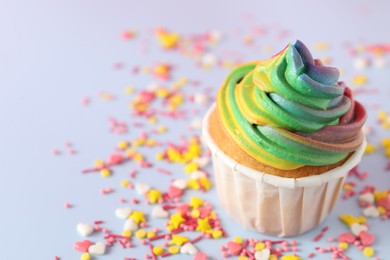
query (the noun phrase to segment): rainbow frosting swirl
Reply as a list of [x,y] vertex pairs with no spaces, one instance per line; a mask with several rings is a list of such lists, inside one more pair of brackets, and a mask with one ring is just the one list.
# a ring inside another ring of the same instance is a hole
[[294,44],[291,44],[267,61],[259,61],[242,65],[233,70],[227,77],[218,94],[217,103],[222,125],[226,132],[239,147],[250,156],[262,163],[283,170],[297,169],[306,165],[319,166],[336,163],[346,158],[348,154],[354,151],[362,144],[364,137],[362,127],[366,119],[366,112],[362,105],[354,100],[350,90],[343,83],[338,81],[339,75],[338,69],[324,66],[319,60],[313,58],[310,52],[302,42],[298,41]]

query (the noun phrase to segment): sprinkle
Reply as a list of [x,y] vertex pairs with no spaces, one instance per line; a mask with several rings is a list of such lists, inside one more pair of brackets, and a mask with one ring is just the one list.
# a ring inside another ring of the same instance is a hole
[[142,222],[146,222],[146,218],[145,220],[144,213],[141,211],[133,211],[130,216],[131,220],[132,218],[133,220],[136,224],[138,224]]
[[366,257],[370,257],[374,256],[374,249],[371,247],[365,247],[363,251],[363,253]]
[[91,259],[91,255],[88,253],[86,252],[82,254],[80,260],[90,260]]
[[153,250],[153,254],[155,254],[157,256],[161,255],[164,251],[164,248],[163,248],[159,246],[155,246],[154,248],[153,246],[152,252]]
[[204,202],[203,201],[203,200],[198,197],[191,197],[191,199],[190,203],[189,203],[192,208],[196,209],[202,206]]
[[170,254],[176,254],[180,251],[178,247],[176,246],[170,246],[168,250]]
[[170,244],[174,244],[178,246],[180,246],[189,241],[189,239],[187,237],[178,235],[172,235],[172,241],[171,239]]

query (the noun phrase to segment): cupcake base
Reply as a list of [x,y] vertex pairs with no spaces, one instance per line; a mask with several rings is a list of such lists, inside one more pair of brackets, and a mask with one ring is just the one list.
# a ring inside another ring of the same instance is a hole
[[[345,160],[328,168],[318,167],[311,167],[322,169],[314,173],[306,174],[309,169],[305,169],[306,177],[300,177],[295,171],[282,171],[278,174],[266,172],[268,168],[261,165],[250,165],[238,162],[237,158],[247,157],[245,153],[235,150],[227,136],[222,136],[224,130],[215,126],[217,112],[214,105],[204,118],[203,127],[203,136],[212,153],[216,187],[219,198],[226,212],[238,223],[245,228],[262,233],[282,237],[299,235],[317,226],[329,215],[337,200],[345,178],[349,171],[359,163],[365,147],[365,142]],[[291,178],[291,174],[298,177]],[[283,172],[285,177],[281,177]]]

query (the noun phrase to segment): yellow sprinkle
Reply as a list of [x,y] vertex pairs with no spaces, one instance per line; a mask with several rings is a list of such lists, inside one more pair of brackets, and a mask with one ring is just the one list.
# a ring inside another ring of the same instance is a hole
[[177,213],[171,215],[170,221],[169,221],[173,228],[179,228],[181,224],[185,222],[185,219],[182,217],[181,212],[177,212]]
[[128,146],[130,144],[126,141],[122,141],[118,143],[117,148],[121,150],[125,150]]
[[146,222],[144,215],[145,214],[141,211],[133,211],[130,216],[129,218],[133,219],[133,221],[137,224],[141,223],[142,222]]
[[272,256],[271,254],[268,260],[278,260],[277,256],[276,256],[272,254]]
[[222,235],[223,235],[221,230],[213,230],[211,234],[214,239],[217,239],[222,237]]
[[104,166],[104,161],[99,159],[94,161],[94,165],[97,167],[101,167]]
[[142,154],[138,153],[133,157],[134,160],[138,162],[143,160],[144,158]]
[[150,202],[153,204],[157,203],[162,196],[161,192],[160,191],[155,189],[151,189],[147,194],[147,198],[148,197]]
[[167,149],[167,155],[169,160],[175,162],[180,162],[182,161],[182,157],[180,153],[174,149],[170,147],[170,148]]
[[319,51],[323,51],[329,49],[329,43],[325,42],[317,42],[319,43],[315,43],[314,48]]
[[385,148],[389,148],[390,146],[390,138],[383,138],[382,140],[382,144]]
[[386,198],[388,195],[388,191],[378,192],[380,191],[374,191],[374,193],[375,201],[378,202],[378,200],[383,199],[381,198]]
[[160,98],[164,98],[168,96],[170,93],[167,89],[161,88],[160,88],[156,90],[156,96]]
[[158,256],[160,255],[164,252],[164,248],[163,248],[159,246],[154,246],[152,250],[154,254]]
[[156,141],[152,139],[148,139],[146,142],[146,146],[150,147],[154,147],[156,143]]
[[193,162],[191,163],[190,163],[186,165],[184,170],[185,170],[186,173],[190,173],[195,171],[199,169],[199,165],[197,163]]
[[368,143],[365,149],[364,153],[366,154],[370,154],[376,151],[377,150],[377,146],[372,144],[370,144]]
[[109,169],[105,168],[105,169],[100,170],[100,175],[103,177],[107,177],[111,176],[111,171]]
[[135,156],[136,152],[135,150],[131,149],[127,149],[126,151],[126,155],[130,157],[131,157]]
[[126,230],[122,231],[121,235],[122,233],[122,236],[130,238],[132,236],[132,232],[129,230]]
[[147,232],[146,237],[149,238],[153,237],[157,234],[156,233],[150,230],[150,231]]
[[362,86],[366,84],[367,82],[367,77],[365,75],[359,74],[357,75],[352,78],[352,83],[357,86]]
[[187,237],[178,235],[173,235],[172,237],[172,241],[171,239],[170,244],[174,244],[180,246],[187,242],[188,241],[190,240]]
[[344,242],[340,242],[338,246],[339,248],[343,250],[347,250],[349,246],[348,243]]
[[136,231],[135,236],[140,239],[142,239],[146,237],[146,231],[142,229],[140,229]]
[[353,215],[349,215],[343,214],[344,215],[340,215],[339,218],[340,220],[350,227],[351,227],[353,223],[365,224],[366,222],[366,218],[364,216],[354,217]]
[[161,45],[164,49],[170,49],[175,47],[180,40],[180,35],[175,33],[169,33],[163,32],[165,33],[159,33],[157,36],[158,39]]
[[149,122],[153,124],[157,122],[157,118],[155,117],[150,117],[148,120]]
[[157,160],[161,160],[164,159],[164,154],[162,153],[158,153],[157,155],[156,153],[156,158]]
[[125,87],[123,91],[124,91],[125,94],[132,94],[134,92],[134,88],[130,86],[126,86],[128,87]]
[[193,211],[192,209],[191,216],[194,218],[198,218],[200,215],[200,211],[198,209],[194,209]]
[[377,208],[379,212],[380,215],[384,215],[388,212],[387,211],[384,207],[381,206]]
[[196,209],[202,206],[204,202],[203,201],[201,198],[197,197],[191,197],[190,203],[189,204],[192,208]]
[[235,237],[234,237],[233,241],[239,244],[242,244],[243,242],[243,241],[242,237],[237,236]]
[[257,242],[259,243],[256,243],[255,248],[256,251],[260,251],[264,249],[265,249],[265,244],[261,242]]
[[120,186],[124,188],[128,187],[129,183],[131,183],[127,180],[123,180],[120,182]]
[[301,258],[297,256],[293,255],[288,255],[284,256],[280,259],[285,260],[301,260]]
[[80,260],[90,260],[91,259],[91,255],[88,253],[86,252],[82,254]]
[[157,132],[160,133],[165,133],[166,131],[166,127],[162,126],[160,126],[157,128]]
[[354,186],[350,184],[344,184],[343,187],[344,190],[353,190]]
[[135,147],[143,146],[145,143],[145,139],[143,138],[139,139],[138,139],[133,142],[132,145]]
[[363,253],[366,257],[370,257],[374,256],[374,249],[371,247],[365,247],[363,251]]
[[212,182],[207,178],[205,177],[203,177],[199,179],[200,182],[202,186],[205,190],[209,190],[212,186]]
[[239,256],[238,260],[248,260],[249,258],[245,256]]
[[199,190],[200,188],[198,181],[194,179],[189,179],[188,181],[187,188],[193,189],[195,190]]
[[[388,116],[386,112],[382,110],[378,112],[378,117],[380,121],[386,121],[388,118]],[[389,139],[388,137],[387,139]]]
[[170,248],[169,246],[169,250],[168,248],[169,253],[173,254],[177,254],[179,252],[179,248],[176,246],[171,246]]
[[211,230],[211,227],[208,221],[208,218],[203,218],[205,219],[197,219],[197,222],[198,224],[196,228],[197,231],[201,231],[201,232],[205,233]]
[[390,147],[386,148],[385,148],[384,152],[385,156],[390,157]]

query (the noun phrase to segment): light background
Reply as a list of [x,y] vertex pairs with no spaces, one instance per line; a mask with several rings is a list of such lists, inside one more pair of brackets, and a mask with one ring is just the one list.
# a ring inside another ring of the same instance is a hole
[[[160,51],[152,34],[155,26],[163,26],[173,31],[189,35],[214,30],[220,31],[226,37],[215,51],[232,50],[241,52],[245,61],[268,58],[269,54],[262,53],[262,46],[269,44],[274,46],[274,54],[287,43],[299,38],[312,49],[316,42],[326,41],[333,47],[327,52],[314,52],[315,56],[331,56],[333,65],[344,69],[343,80],[348,81],[357,72],[353,65],[353,59],[345,52],[345,43],[389,43],[390,5],[387,1],[145,1],[41,1],[19,1],[1,0],[0,7],[0,208],[0,259],[53,259],[57,255],[64,259],[78,259],[81,254],[72,248],[74,242],[81,239],[75,229],[77,223],[103,219],[111,230],[119,232],[123,222],[115,218],[114,210],[123,205],[117,201],[119,197],[136,197],[135,192],[118,188],[120,180],[126,177],[132,164],[116,167],[114,177],[106,179],[93,175],[81,175],[80,170],[91,165],[95,159],[108,156],[115,144],[122,139],[134,139],[140,131],[131,128],[128,137],[108,133],[108,117],[112,116],[131,123],[127,103],[131,100],[122,93],[125,85],[144,87],[155,81],[148,75],[132,76],[128,70],[113,70],[113,64],[123,62],[128,69],[134,66],[150,66],[160,61],[168,61],[175,65],[173,80],[183,76],[200,81],[200,89],[211,87],[214,94],[227,73],[228,69],[216,69],[206,72],[196,67],[192,61],[180,55]],[[378,127],[376,115],[379,108],[389,112],[389,69],[380,70],[372,68],[362,72],[370,78],[368,88],[379,88],[378,94],[363,94],[356,96],[369,110],[368,125],[374,128],[368,140],[378,144],[381,137],[390,136],[389,132]],[[361,214],[356,198],[338,202],[333,214],[318,228],[298,238],[300,255],[304,257],[318,246],[329,246],[325,239],[313,244],[312,239],[324,225],[331,227],[325,237],[334,236],[348,229],[337,219],[341,213]],[[369,172],[368,180],[358,183],[358,190],[366,184],[374,184],[381,190],[390,188],[390,173],[385,171],[386,160],[380,151],[364,158],[361,169]],[[260,238],[265,237],[242,229],[229,219],[218,205],[215,189],[207,193],[186,192],[185,199],[197,194],[213,204],[232,239],[235,235]],[[381,259],[390,259],[390,248],[386,247],[390,229],[390,221],[371,220],[370,230],[377,238],[374,247]],[[117,246],[108,251],[108,255],[95,259],[121,259],[132,256],[142,259],[146,248],[138,244],[132,250],[123,250]],[[242,47],[243,36],[255,25],[266,27],[268,34],[255,40],[255,48]],[[156,187],[165,188],[170,179],[145,169],[136,180],[147,182]],[[167,139],[177,141],[177,134],[192,135],[185,130],[188,122],[178,122],[160,119],[170,130]],[[211,256],[221,258],[219,247],[228,240],[202,241],[196,246]],[[75,156],[66,155],[53,156],[50,151],[55,148],[65,151],[63,143],[67,140],[71,141],[78,152]],[[135,29],[139,34],[135,41],[124,41],[119,37],[125,29]],[[111,102],[103,102],[97,97],[100,90],[115,94],[117,99]],[[99,189],[113,186],[117,192],[108,196],[100,196]],[[355,248],[347,252],[352,259],[363,259],[363,254]],[[80,106],[80,99],[90,96],[92,101],[88,107]],[[180,166],[169,166],[178,178],[183,174]],[[285,30],[289,34],[282,40],[276,40],[277,34]],[[139,50],[143,40],[149,48],[145,55]],[[331,254],[319,255],[314,259],[331,259]],[[163,221],[151,220],[151,226],[162,226]],[[62,206],[67,201],[76,206],[68,210]],[[91,239],[97,242],[102,235],[95,235]],[[152,158],[156,151],[145,150]],[[185,259],[184,255],[168,259]],[[149,212],[152,207],[138,208]],[[198,90],[188,88],[188,93]],[[206,107],[197,109],[205,112]]]

